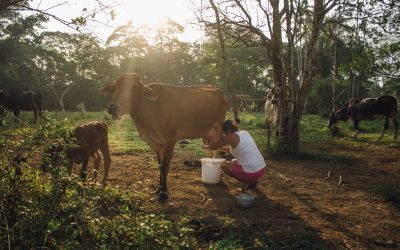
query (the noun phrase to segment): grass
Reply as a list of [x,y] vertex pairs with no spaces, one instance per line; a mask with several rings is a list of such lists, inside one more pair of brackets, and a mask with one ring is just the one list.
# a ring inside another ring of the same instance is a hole
[[[393,141],[393,126],[389,127],[384,138],[380,141],[376,141],[380,134],[380,132],[384,121],[361,121],[361,131],[357,139],[353,139],[351,136],[353,132],[351,121],[339,123],[341,137],[332,137],[329,130],[326,128],[327,118],[316,115],[304,115],[301,121],[301,143],[304,145],[315,142],[334,144],[338,145],[349,142],[367,143],[385,146],[391,148],[400,148],[400,141]],[[129,116],[124,116],[120,121],[113,121],[106,112],[47,112],[48,116],[60,120],[65,120],[72,128],[80,124],[95,120],[104,121],[109,125],[109,139],[113,149],[121,153],[144,152],[151,151],[149,147],[139,136],[135,126]],[[240,113],[241,122],[240,127],[250,132],[254,138],[259,148],[263,151],[264,155],[269,154],[266,144],[267,138],[264,121],[264,113],[261,112],[257,113]],[[26,126],[19,124],[15,124],[11,117],[7,117],[0,128],[0,134],[5,134],[20,135],[27,132]],[[202,157],[205,155],[201,147],[201,139],[191,140],[191,143],[184,146],[178,144],[175,148],[177,153],[189,153],[197,157]],[[310,158],[331,160],[332,157],[337,160],[346,160],[346,156],[329,156],[312,152],[303,147],[303,153],[295,157],[301,159],[310,159]],[[37,129],[41,122],[34,124],[32,112],[22,112],[20,118],[28,124],[31,128]],[[233,119],[232,113],[227,113],[227,119]]]

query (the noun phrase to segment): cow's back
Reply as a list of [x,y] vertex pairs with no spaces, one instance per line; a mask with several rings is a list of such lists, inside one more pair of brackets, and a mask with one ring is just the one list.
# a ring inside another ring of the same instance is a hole
[[149,104],[147,112],[152,112],[154,121],[159,130],[163,130],[164,134],[169,134],[174,135],[180,138],[197,138],[202,136],[209,131],[212,126],[217,123],[223,123],[227,109],[227,100],[221,90],[207,86],[194,86],[180,87],[164,84],[152,84],[148,85],[157,95],[158,101]]
[[378,116],[390,116],[393,112],[397,112],[397,100],[392,96],[388,95],[384,95],[377,98],[367,98],[360,101],[354,103],[350,108],[351,114],[356,117],[362,119],[374,119]]
[[94,121],[77,127],[74,131],[75,138],[77,139],[77,143],[79,147],[83,148],[89,152],[94,152],[98,150],[101,144],[104,139],[108,134],[108,130],[107,126],[104,122],[100,122]]
[[14,110],[16,109],[21,110],[27,111],[42,110],[42,106],[43,104],[42,100],[43,98],[41,93],[36,93],[32,91],[27,91],[21,93],[9,95],[6,99],[6,105],[9,109]]

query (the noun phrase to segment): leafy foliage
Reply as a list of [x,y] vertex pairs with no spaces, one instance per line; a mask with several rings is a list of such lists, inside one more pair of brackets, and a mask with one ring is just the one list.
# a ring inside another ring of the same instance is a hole
[[[0,236],[1,248],[23,249],[40,247],[55,248],[74,248],[78,249],[97,248],[107,249],[114,248],[154,249],[173,248],[186,248],[190,246],[192,239],[188,236],[191,229],[186,226],[185,220],[174,222],[162,215],[148,214],[146,210],[141,208],[141,198],[132,196],[125,192],[109,188],[82,183],[67,175],[66,170],[61,164],[53,166],[49,174],[40,172],[39,161],[31,158],[29,154],[42,146],[47,147],[56,140],[64,140],[66,144],[72,144],[69,128],[64,122],[60,122],[46,118],[42,126],[33,134],[23,137],[20,143],[12,143],[7,139],[1,137],[0,144],[1,149],[0,166]],[[65,159],[65,154],[61,154],[60,158]]]

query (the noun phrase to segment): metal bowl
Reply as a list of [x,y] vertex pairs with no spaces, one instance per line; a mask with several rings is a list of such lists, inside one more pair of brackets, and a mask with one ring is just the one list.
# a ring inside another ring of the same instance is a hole
[[242,194],[236,195],[236,200],[238,205],[243,208],[248,208],[253,204],[254,200],[255,197],[253,195],[245,193],[240,193]]

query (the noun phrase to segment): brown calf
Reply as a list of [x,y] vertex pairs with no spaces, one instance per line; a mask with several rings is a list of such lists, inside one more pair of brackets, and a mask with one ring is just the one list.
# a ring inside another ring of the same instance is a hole
[[[80,174],[82,179],[86,179],[87,175],[87,169],[88,161],[91,156],[94,158],[94,167],[93,180],[97,180],[97,172],[99,169],[101,158],[99,152],[100,150],[103,155],[104,161],[104,175],[102,183],[104,184],[107,182],[111,161],[108,140],[108,128],[106,124],[102,122],[93,121],[83,125],[76,127],[74,131],[74,135],[77,141],[78,148],[74,149],[68,156],[73,163],[80,164],[82,163],[81,173]],[[69,169],[70,175],[72,172],[72,163]]]

